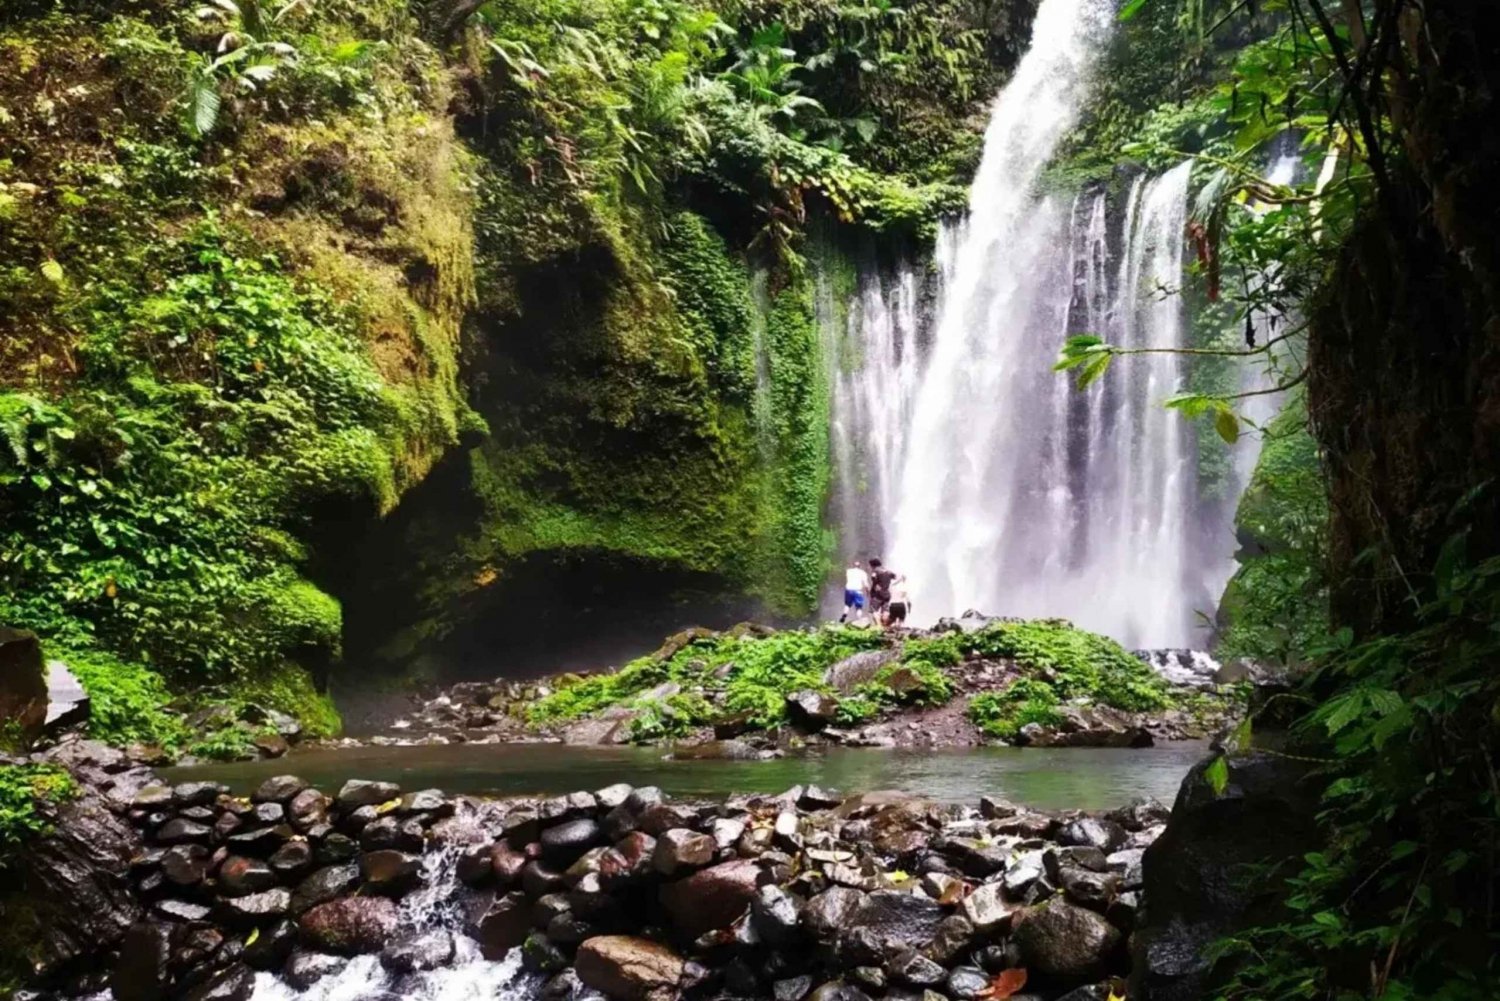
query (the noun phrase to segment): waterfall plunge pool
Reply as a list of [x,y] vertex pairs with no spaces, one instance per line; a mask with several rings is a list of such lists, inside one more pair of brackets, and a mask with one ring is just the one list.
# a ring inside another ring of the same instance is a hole
[[178,767],[162,770],[167,781],[211,780],[222,782],[243,795],[268,776],[293,773],[326,790],[352,778],[392,781],[409,790],[433,787],[454,793],[497,796],[546,795],[599,788],[617,782],[658,786],[671,795],[712,798],[737,793],[779,793],[794,785],[812,783],[848,794],[893,788],[948,802],[974,803],[982,795],[998,796],[1036,809],[1110,809],[1147,795],[1171,806],[1185,772],[1209,752],[1206,742],[1184,741],[1143,749],[1083,748],[1026,749],[998,747],[929,751],[832,748],[768,761],[666,760],[662,748],[584,747],[555,744],[467,744],[311,749],[273,760]]

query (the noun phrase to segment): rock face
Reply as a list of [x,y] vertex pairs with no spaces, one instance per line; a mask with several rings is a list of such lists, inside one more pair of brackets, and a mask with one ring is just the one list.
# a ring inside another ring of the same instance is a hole
[[649,940],[630,936],[600,936],[586,940],[579,948],[575,961],[578,978],[586,985],[611,997],[635,1001],[652,1001],[674,997],[684,966],[683,959],[667,947]]
[[47,689],[40,643],[34,633],[0,626],[0,723],[14,725],[24,736],[33,737],[39,734],[47,715]]
[[1100,978],[1122,939],[1121,934],[1100,915],[1055,897],[1049,902],[1025,913],[1016,930],[1014,938],[1026,967],[1067,983],[1079,983]]
[[1234,930],[1280,919],[1282,893],[1274,881],[1247,882],[1241,875],[1250,866],[1273,864],[1299,857],[1318,842],[1314,821],[1318,793],[1304,782],[1309,766],[1284,756],[1255,752],[1227,759],[1228,784],[1216,795],[1205,776],[1208,760],[1194,767],[1184,779],[1165,832],[1144,852],[1143,871],[1147,921],[1132,938],[1132,997],[1154,1001],[1187,1001],[1205,996],[1212,972],[1202,955],[1202,947]]
[[104,799],[85,786],[81,797],[58,807],[52,833],[29,844],[17,857],[5,884],[16,889],[0,897],[1,935],[11,934],[33,969],[47,972],[116,944],[142,915],[142,905],[130,882],[131,860],[143,851],[139,835],[109,809]]

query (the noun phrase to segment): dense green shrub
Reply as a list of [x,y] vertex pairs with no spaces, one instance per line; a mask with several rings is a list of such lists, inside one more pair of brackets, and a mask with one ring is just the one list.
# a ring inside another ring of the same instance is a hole
[[1019,678],[1001,691],[981,693],[972,699],[967,710],[968,717],[988,736],[1003,739],[1013,739],[1022,727],[1030,723],[1037,723],[1046,726],[1057,726],[1063,719],[1057,710],[1061,702],[1055,690],[1045,682],[1035,678]]
[[60,803],[77,795],[77,787],[69,772],[57,766],[44,764],[0,764],[0,869],[4,866],[6,856],[21,847],[29,839],[47,832],[49,826],[38,808],[38,803]]

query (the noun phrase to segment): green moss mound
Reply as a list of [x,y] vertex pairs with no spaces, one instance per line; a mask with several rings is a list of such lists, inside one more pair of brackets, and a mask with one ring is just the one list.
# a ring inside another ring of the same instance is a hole
[[7,856],[23,847],[30,839],[46,834],[49,829],[47,821],[38,808],[42,804],[63,802],[77,795],[77,786],[69,773],[60,767],[46,764],[0,764],[0,868],[4,867]]

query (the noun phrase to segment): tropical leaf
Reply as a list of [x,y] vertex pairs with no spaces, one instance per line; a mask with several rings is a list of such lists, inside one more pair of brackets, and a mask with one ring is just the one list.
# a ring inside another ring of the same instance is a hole
[[1205,769],[1204,776],[1215,796],[1221,796],[1227,787],[1229,777],[1226,756],[1220,755]]

